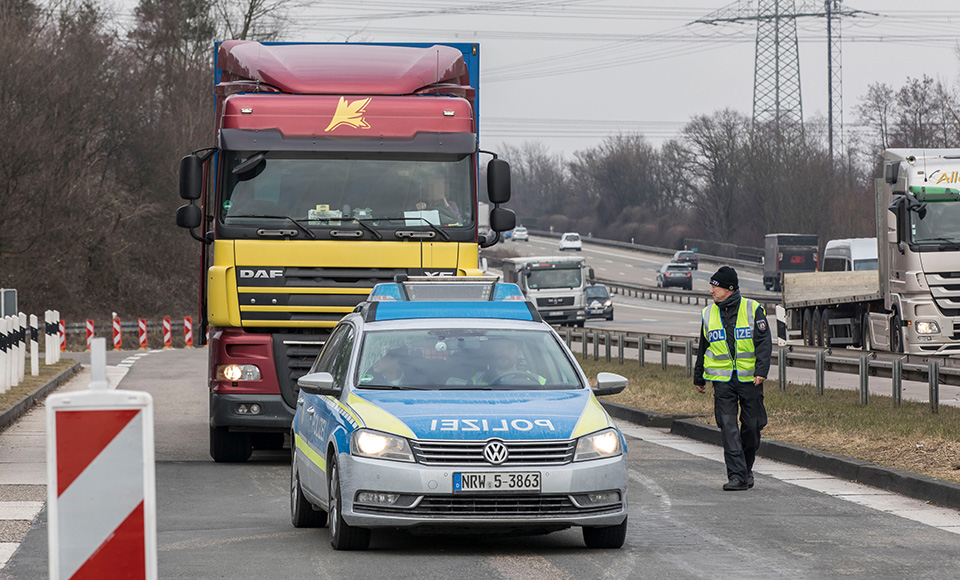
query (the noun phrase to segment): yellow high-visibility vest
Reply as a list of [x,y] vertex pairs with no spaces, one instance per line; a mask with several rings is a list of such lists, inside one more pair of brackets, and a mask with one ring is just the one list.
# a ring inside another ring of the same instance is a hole
[[756,359],[753,337],[756,311],[760,303],[750,299],[741,298],[735,328],[735,342],[736,352],[731,357],[726,339],[719,307],[716,303],[705,307],[701,313],[703,325],[709,346],[705,353],[704,362],[704,380],[728,382],[733,378],[735,369],[738,380],[744,382],[753,381]]

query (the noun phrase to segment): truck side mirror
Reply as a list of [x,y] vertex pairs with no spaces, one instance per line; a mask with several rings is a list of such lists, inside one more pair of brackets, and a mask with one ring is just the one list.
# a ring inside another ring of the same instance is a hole
[[197,154],[191,154],[182,158],[180,164],[179,187],[179,193],[181,198],[187,200],[196,200],[200,198],[202,193],[203,167],[203,161]]
[[885,166],[885,182],[889,184],[896,184],[898,180],[899,175],[900,163],[896,162]]
[[[510,175],[509,163],[503,160],[495,158],[489,161],[487,167],[487,179],[488,197],[491,203],[497,204],[509,202],[511,196]],[[512,226],[505,229],[512,229]]]
[[596,283],[594,270],[592,267],[588,269],[588,274],[591,285]]
[[888,207],[888,210],[894,214],[896,226],[895,231],[895,238],[894,242],[901,243],[907,239],[908,225],[908,212],[906,208],[906,198],[898,195]]
[[498,232],[508,231],[514,229],[516,226],[516,216],[513,211],[505,208],[495,207],[490,212],[490,226],[493,231]]
[[202,222],[202,213],[201,208],[193,204],[188,204],[178,208],[176,215],[176,223],[179,227],[192,229],[200,226]]

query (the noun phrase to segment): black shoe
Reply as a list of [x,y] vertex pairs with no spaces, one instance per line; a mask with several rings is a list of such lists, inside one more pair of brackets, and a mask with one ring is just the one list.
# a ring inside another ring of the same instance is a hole
[[754,477],[752,472],[749,472],[746,479],[746,484],[748,488],[750,488],[754,487]]
[[730,478],[730,480],[721,487],[725,491],[741,491],[749,489],[748,484],[746,483],[738,477]]

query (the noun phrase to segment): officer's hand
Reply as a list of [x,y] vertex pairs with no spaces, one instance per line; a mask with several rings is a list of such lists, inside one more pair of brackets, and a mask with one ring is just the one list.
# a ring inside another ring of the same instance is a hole
[[698,392],[702,394],[703,393],[705,393],[706,387],[705,385],[701,385],[697,384],[695,386]]
[[757,385],[761,385],[766,379],[765,377],[755,376],[754,380],[754,384]]

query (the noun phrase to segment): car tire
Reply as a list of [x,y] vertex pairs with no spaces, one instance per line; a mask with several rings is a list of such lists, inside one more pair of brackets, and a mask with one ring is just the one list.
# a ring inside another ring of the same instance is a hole
[[210,453],[215,462],[222,463],[229,463],[244,462],[251,456],[252,450],[251,434],[242,432],[230,432],[227,427],[210,427]]
[[330,468],[330,474],[328,484],[329,496],[329,522],[331,545],[335,550],[366,550],[369,546],[371,534],[369,529],[351,526],[344,521],[342,515],[342,500],[338,465],[334,459],[329,462]]
[[291,463],[291,520],[294,527],[299,528],[309,528],[326,527],[328,522],[328,516],[327,512],[316,509],[303,495],[297,467],[296,456],[296,451],[294,451]]
[[613,314],[611,314],[605,318],[607,319],[605,320],[609,321],[613,321]]
[[622,547],[625,541],[627,526],[627,518],[625,517],[624,521],[620,524],[612,526],[594,527],[590,527],[584,526],[582,529],[583,539],[586,546],[592,549],[618,549]]

